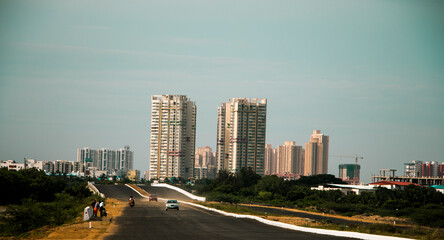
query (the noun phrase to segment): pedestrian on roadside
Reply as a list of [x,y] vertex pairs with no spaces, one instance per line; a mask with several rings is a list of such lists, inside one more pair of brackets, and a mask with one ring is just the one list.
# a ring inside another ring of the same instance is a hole
[[99,201],[97,201],[94,207],[94,216],[97,217],[97,213],[99,209],[99,203],[100,205]]
[[104,206],[104,202],[102,199],[99,204],[100,216],[101,217],[106,214],[104,214],[105,209]]

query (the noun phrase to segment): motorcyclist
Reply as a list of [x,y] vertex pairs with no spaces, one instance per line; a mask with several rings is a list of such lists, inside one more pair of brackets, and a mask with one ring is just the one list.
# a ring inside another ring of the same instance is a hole
[[129,201],[129,205],[132,207],[134,207],[135,203],[135,201],[133,197],[131,196],[130,195]]

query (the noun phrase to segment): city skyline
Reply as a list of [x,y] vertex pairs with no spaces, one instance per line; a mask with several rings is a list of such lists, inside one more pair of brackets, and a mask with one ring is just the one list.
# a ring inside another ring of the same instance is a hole
[[[392,168],[402,172],[403,164],[412,160],[443,162],[444,141],[441,137],[444,133],[444,59],[444,18],[442,1],[381,1],[361,2],[345,1],[265,1],[183,2],[179,1],[123,3],[119,1],[67,2],[52,1],[36,2],[0,1],[0,10],[0,159],[22,161],[25,157],[41,160],[76,159],[76,149],[86,146],[96,149],[104,147],[115,149],[128,144],[134,152],[134,169],[148,170],[149,148],[150,97],[157,94],[178,94],[190,96],[199,108],[196,120],[196,147],[209,146],[216,150],[217,105],[231,98],[267,98],[267,133],[266,144],[279,145],[286,141],[294,141],[299,145],[306,142],[313,129],[319,129],[331,138],[329,155],[361,155],[361,181],[369,182],[371,174],[382,168]],[[352,159],[330,158],[328,173],[338,176],[338,164],[355,163]]]

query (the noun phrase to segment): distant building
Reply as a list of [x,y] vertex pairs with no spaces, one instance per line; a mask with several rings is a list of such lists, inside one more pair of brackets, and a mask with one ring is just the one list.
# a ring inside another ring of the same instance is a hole
[[128,171],[133,169],[133,164],[134,152],[130,150],[130,146],[124,146],[126,147],[116,150],[111,150],[107,148],[103,148],[96,150],[89,147],[82,148],[77,150],[77,161],[85,166],[85,170],[93,170],[105,171],[109,174],[125,175]]
[[277,158],[277,153],[275,148],[274,147],[273,149],[271,144],[266,144],[265,149],[265,175],[270,175],[277,172],[276,163],[277,163],[276,156]]
[[439,163],[435,161],[429,162],[415,161],[410,162],[412,163],[405,163],[404,166],[404,176],[409,177],[431,177],[431,178],[435,177],[442,178],[443,176],[444,163],[439,164]]
[[324,135],[320,133],[320,130],[314,130],[310,138],[310,142],[305,143],[305,154],[304,171],[304,175],[308,176],[312,175],[323,174],[328,174],[328,158],[329,140],[329,136]]
[[6,168],[11,171],[18,171],[25,168],[25,167],[24,163],[17,163],[16,161],[12,160],[8,160],[6,161],[0,161],[0,167],[2,168]]
[[[359,184],[360,178],[360,165],[352,164],[340,164],[339,167],[339,178],[346,182],[350,183],[351,184]],[[357,171],[357,175],[355,177],[355,167]]]
[[150,171],[144,171],[144,179],[146,180],[150,180],[151,179],[150,176]]
[[194,173],[194,179],[200,179],[207,178],[212,179],[216,177],[216,172],[217,170],[215,162],[214,153],[213,153],[211,148],[207,146],[208,147],[201,147],[197,148],[197,150],[195,154]]
[[[46,173],[54,173],[55,165],[53,161],[38,161],[34,166],[38,169],[42,170]],[[78,166],[81,170],[79,170],[77,171],[82,172],[84,171],[84,167],[83,164],[79,163]],[[77,163],[79,162],[75,162],[73,163]]]
[[75,161],[60,160],[54,161],[38,161],[34,159],[26,159],[24,163],[17,163],[13,160],[9,160],[5,162],[0,161],[0,167],[6,167],[10,170],[18,171],[24,169],[35,168],[43,171],[48,174],[69,174],[78,175],[79,172],[83,172],[84,170],[83,164]]
[[217,170],[227,170],[232,173],[238,173],[242,168],[249,167],[259,175],[264,175],[266,126],[267,99],[232,98],[227,102],[221,104],[218,108],[217,137],[217,147],[216,151],[217,161]]
[[304,163],[303,161],[304,157],[302,154],[302,146],[296,146],[296,143],[293,141],[286,141],[283,145],[277,146],[277,155],[276,159],[277,163],[276,162],[277,168],[277,174],[299,174],[299,175],[303,174],[304,168],[303,169]]
[[413,184],[419,186],[419,185],[414,183],[408,182],[390,181],[378,181],[380,182],[370,183],[370,185],[380,187],[384,187],[390,189],[396,189],[403,190],[408,186]]
[[383,181],[398,182],[404,182],[417,184],[422,185],[443,185],[444,181],[444,178],[439,176],[435,177],[423,176],[414,177],[410,176],[396,176],[396,169],[380,169],[379,174],[379,175],[372,174],[371,177],[371,182],[374,183]]
[[150,149],[150,178],[155,179],[162,179],[174,177],[188,178],[193,177],[193,173],[195,157],[196,117],[197,109],[195,103],[183,95],[152,95],[151,112],[151,126]]
[[132,181],[139,181],[140,179],[140,171],[138,170],[130,170],[129,172],[128,170],[127,177],[128,179]]

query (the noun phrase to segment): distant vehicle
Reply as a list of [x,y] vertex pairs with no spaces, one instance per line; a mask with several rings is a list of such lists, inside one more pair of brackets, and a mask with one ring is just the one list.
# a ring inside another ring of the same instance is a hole
[[156,195],[152,194],[149,196],[149,201],[156,201],[157,203],[158,200]]
[[166,205],[166,211],[168,211],[168,209],[177,209],[178,212],[179,208],[179,204],[177,200],[167,200]]

